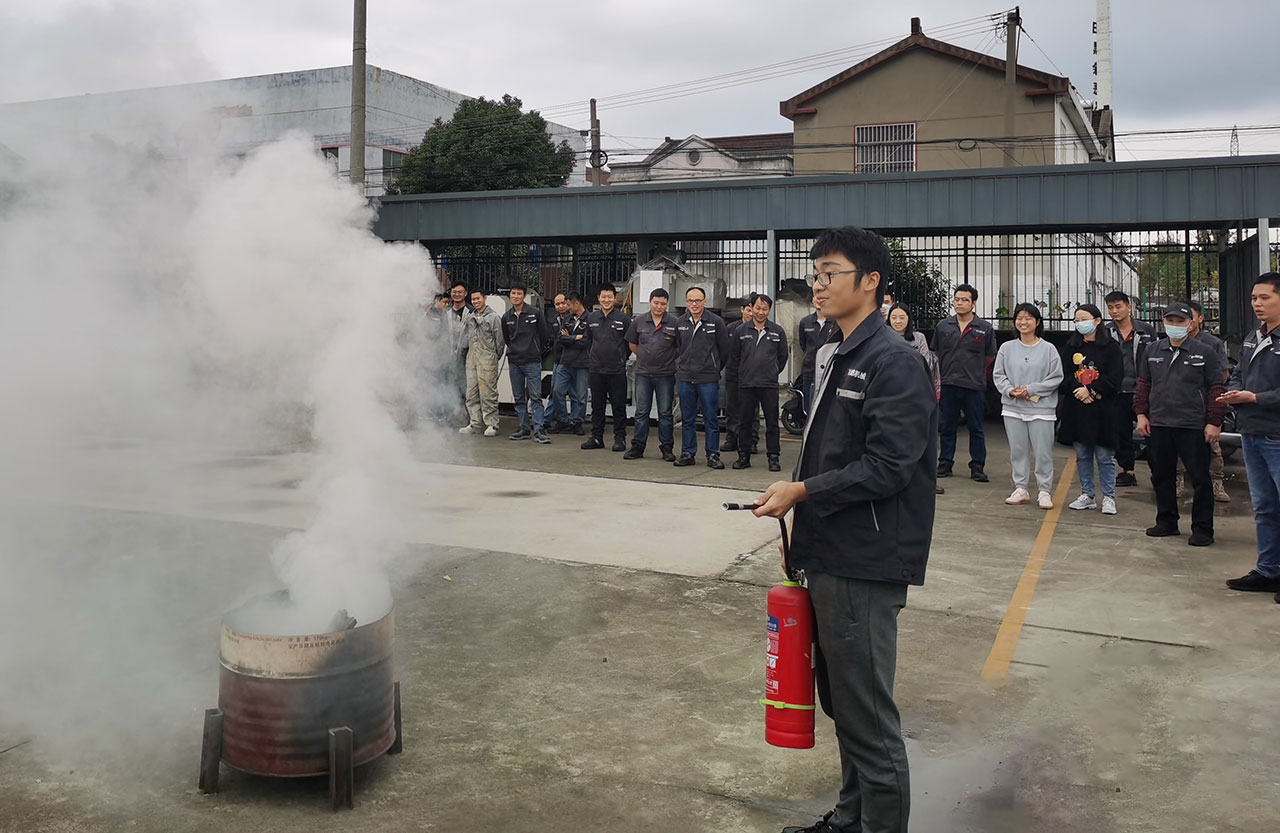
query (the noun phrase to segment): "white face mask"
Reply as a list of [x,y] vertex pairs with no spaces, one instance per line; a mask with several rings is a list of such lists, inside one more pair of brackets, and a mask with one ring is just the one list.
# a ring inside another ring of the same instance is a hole
[[1075,328],[1077,332],[1083,336],[1087,336],[1093,333],[1097,327],[1093,320],[1086,320],[1075,322]]
[[1171,340],[1180,340],[1185,338],[1188,334],[1189,330],[1188,326],[1184,326],[1165,324],[1165,332]]
[[889,303],[884,303],[881,308],[882,314],[887,317],[889,312],[893,305]]

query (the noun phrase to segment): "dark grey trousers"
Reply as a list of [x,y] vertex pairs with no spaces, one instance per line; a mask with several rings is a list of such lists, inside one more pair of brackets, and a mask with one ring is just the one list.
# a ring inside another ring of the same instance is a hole
[[906,603],[907,586],[809,573],[808,586],[816,619],[817,642],[816,663],[817,692],[824,712],[834,720],[842,767],[842,783],[839,800],[829,823],[843,833],[907,833],[910,799],[908,763],[893,691],[896,666],[897,616]]

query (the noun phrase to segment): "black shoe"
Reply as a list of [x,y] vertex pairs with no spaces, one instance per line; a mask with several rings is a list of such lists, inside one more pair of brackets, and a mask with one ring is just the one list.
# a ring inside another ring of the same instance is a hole
[[628,460],[638,459],[643,458],[644,446],[632,445],[632,447],[624,454],[623,459]]
[[758,446],[753,444],[749,451],[749,454],[754,455],[759,454]]
[[1193,531],[1188,540],[1189,546],[1206,547],[1214,544],[1214,535],[1205,533]]
[[1135,475],[1131,473],[1122,473],[1116,476],[1115,485],[1119,487],[1131,487],[1137,485],[1137,480]]
[[989,482],[989,478],[986,474],[982,466],[971,466],[971,479],[977,482],[984,483]]
[[787,826],[782,829],[782,833],[838,833],[835,828],[830,825],[829,820],[835,811],[829,811],[819,820],[815,824],[803,827],[797,826]]
[[1243,577],[1227,580],[1225,585],[1234,590],[1256,592],[1280,592],[1280,578],[1269,578],[1253,570]]
[[737,460],[732,465],[732,469],[737,470],[747,469],[751,467],[750,456],[749,454],[740,453]]
[[945,489],[939,485],[935,485],[935,494],[940,495],[945,494]]
[[516,441],[529,439],[532,435],[530,430],[525,428],[521,428],[509,436],[509,440]]
[[604,448],[603,440],[593,437],[582,443],[580,447],[584,450],[600,449]]
[[738,450],[737,435],[727,434],[726,435],[720,446],[722,452],[734,452]]
[[623,452],[627,450],[627,445],[625,439],[615,437],[612,447],[612,452]]
[[936,475],[939,478],[949,477],[952,476],[952,464],[946,463],[939,463],[937,468]]
[[550,444],[551,440],[545,431],[535,431],[533,434],[534,441],[539,444]]
[[1149,537],[1171,537],[1180,535],[1178,528],[1170,528],[1157,525],[1147,529],[1145,534]]
[[672,446],[667,445],[665,446],[660,446],[661,455],[664,462],[673,462],[677,459],[672,452]]
[[725,467],[720,457],[720,453],[709,453],[707,456],[706,465],[710,468],[718,470],[723,470]]
[[692,455],[682,454],[679,459],[674,462],[674,466],[681,467],[691,466],[695,464],[695,457]]
[[566,426],[561,423],[557,420],[553,420],[550,424],[547,430],[547,433],[552,434],[558,434],[563,432]]
[[572,431],[574,435],[581,436],[585,436],[585,432],[582,422],[577,422],[579,423],[574,423]]
[[779,455],[768,455],[768,470],[771,472],[779,472],[781,471]]

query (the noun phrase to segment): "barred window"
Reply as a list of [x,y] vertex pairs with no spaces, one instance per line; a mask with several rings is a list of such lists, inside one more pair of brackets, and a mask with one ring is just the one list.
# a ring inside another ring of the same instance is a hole
[[856,172],[861,173],[886,173],[913,172],[915,168],[915,123],[903,123],[901,124],[865,125],[856,127]]

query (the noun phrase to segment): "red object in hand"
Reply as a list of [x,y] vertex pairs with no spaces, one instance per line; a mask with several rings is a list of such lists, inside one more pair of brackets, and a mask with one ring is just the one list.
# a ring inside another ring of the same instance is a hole
[[1097,369],[1091,368],[1081,368],[1076,374],[1078,379],[1082,385],[1087,387],[1099,378],[1100,373]]
[[767,604],[767,642],[765,696],[762,702],[765,706],[765,737],[770,745],[787,748],[807,749],[814,746],[815,678],[814,615],[807,590],[796,581],[787,581],[769,590]]

